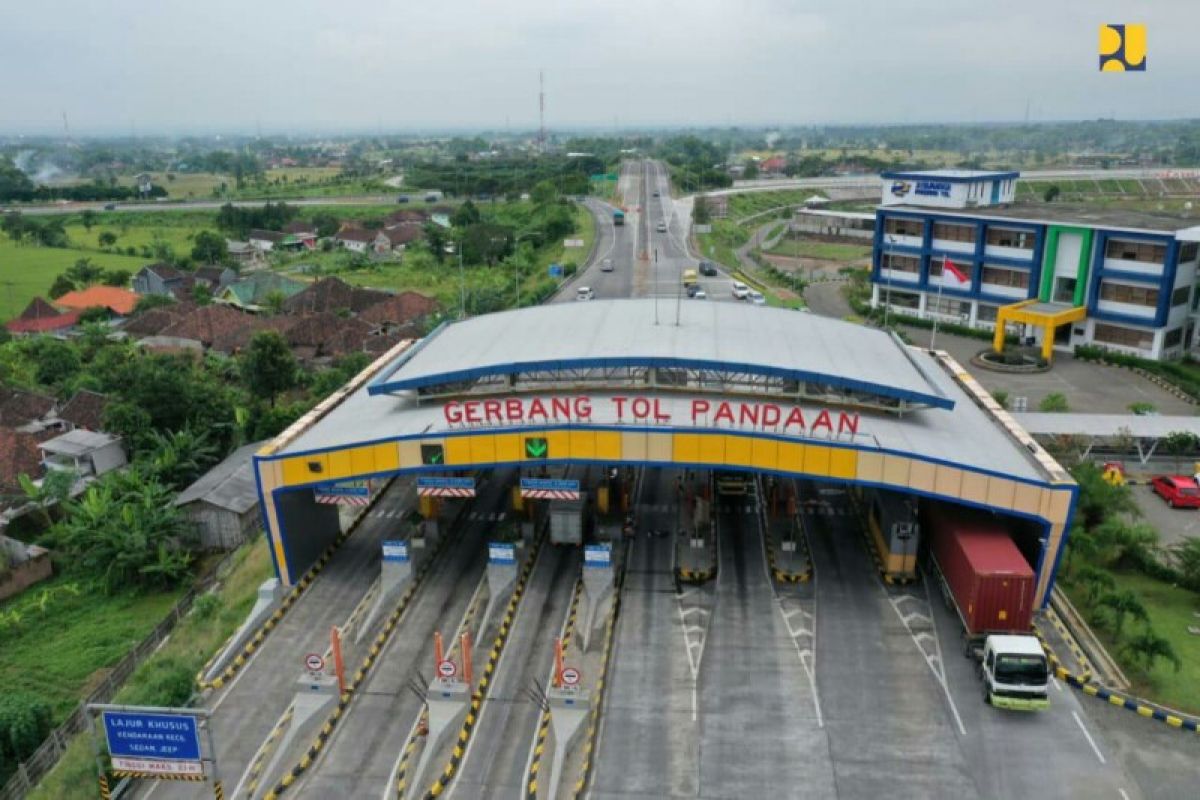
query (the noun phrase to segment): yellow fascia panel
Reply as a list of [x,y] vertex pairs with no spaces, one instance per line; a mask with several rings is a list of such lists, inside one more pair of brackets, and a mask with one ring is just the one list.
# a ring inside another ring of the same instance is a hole
[[803,471],[809,475],[820,476],[828,476],[830,472],[830,448],[816,445],[807,445],[804,452],[803,463]]
[[956,498],[960,497],[962,482],[962,471],[954,467],[939,465],[936,468],[935,491],[940,495]]
[[523,444],[518,434],[509,433],[505,434],[497,434],[493,436],[495,461],[500,462],[512,462],[521,460],[523,451]]
[[648,433],[646,435],[646,454],[647,460],[651,461],[668,463],[672,461],[673,455],[673,438],[671,434],[663,433]]
[[777,447],[777,461],[779,470],[795,473],[803,472],[804,445],[792,442],[780,441]]
[[617,431],[596,431],[594,435],[595,439],[595,458],[610,461],[618,461],[622,459],[622,433]]
[[[673,433],[672,438],[672,461],[676,463],[695,463],[702,460],[701,453],[702,442],[699,434],[689,433]],[[706,440],[703,445],[710,444]],[[718,437],[703,437],[707,439]]]
[[1065,522],[1070,504],[1070,492],[1066,490],[1044,490],[1041,516],[1052,523],[1060,523]]
[[570,430],[568,434],[570,445],[570,454],[572,458],[579,459],[595,459],[595,435],[593,431],[587,430]]
[[328,453],[329,473],[329,478],[343,479],[354,474],[352,464],[351,451],[347,449],[332,451]]
[[[395,442],[379,444],[372,446],[374,466],[376,471],[380,472],[396,470],[400,468],[399,450]],[[418,448],[418,454],[415,463],[420,464],[419,447]]]
[[879,483],[883,481],[883,473],[884,457],[881,453],[863,451],[859,453],[857,469],[858,479],[866,482]]
[[961,499],[981,504],[987,504],[988,477],[977,473],[964,472],[960,492]]
[[647,435],[643,432],[627,432],[623,431],[619,433],[621,444],[621,452],[622,460],[631,461],[646,461],[648,452]]
[[769,470],[773,471],[778,469],[778,440],[756,437],[752,441],[751,465],[758,469]]
[[1015,482],[1011,480],[997,477],[990,477],[988,481],[988,505],[1003,509],[1012,509],[1015,495]]
[[696,460],[703,463],[718,464],[726,464],[726,437],[722,435],[694,435],[698,442],[698,449]]
[[725,463],[731,466],[752,466],[752,439],[744,436],[724,435],[725,445]]
[[1041,497],[1043,490],[1035,486],[1022,483],[1016,483],[1012,508],[1016,511],[1032,515],[1040,515],[1040,509]]
[[882,482],[897,487],[908,487],[911,460],[905,457],[890,455],[884,455]]
[[490,434],[480,434],[469,437],[470,445],[471,459],[472,463],[479,464],[487,464],[496,462],[495,454],[494,435]]
[[472,449],[471,440],[474,435],[448,437],[444,441],[444,449],[445,461],[447,465],[463,465],[471,463],[472,455]]
[[830,448],[829,473],[831,477],[843,479],[855,479],[857,475],[857,469],[858,455],[857,451],[845,448]]
[[363,447],[356,447],[349,451],[352,471],[356,474],[369,474],[375,472],[375,468],[373,452],[373,448],[369,446]]
[[[572,454],[570,448],[570,437],[568,432],[564,430],[553,430],[545,432],[544,436],[547,440],[549,451],[549,457],[552,459],[569,458]],[[541,434],[528,434],[531,436],[536,436]]]
[[284,459],[280,462],[282,467],[283,485],[289,486],[309,482],[309,477],[310,473],[306,465],[307,457],[292,457]]
[[936,476],[936,465],[914,459],[910,465],[908,486],[914,490],[930,492],[934,491]]

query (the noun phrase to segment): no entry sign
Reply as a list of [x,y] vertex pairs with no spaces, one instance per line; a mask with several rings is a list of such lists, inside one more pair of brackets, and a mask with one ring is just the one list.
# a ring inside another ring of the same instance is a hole
[[324,669],[325,663],[323,656],[316,653],[310,653],[305,656],[304,662],[306,669],[311,672],[318,672]]
[[454,677],[457,672],[457,667],[453,661],[446,659],[438,663],[437,670],[439,677],[447,680]]
[[581,674],[579,670],[573,667],[566,667],[562,670],[561,677],[563,685],[569,687],[573,687],[578,685],[581,679]]

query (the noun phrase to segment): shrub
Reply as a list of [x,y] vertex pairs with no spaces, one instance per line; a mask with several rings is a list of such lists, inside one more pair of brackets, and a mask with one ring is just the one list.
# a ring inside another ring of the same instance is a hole
[[130,682],[130,689],[127,697],[123,698],[123,702],[132,705],[141,705],[175,707],[187,705],[193,693],[195,669],[173,657],[160,657],[148,661],[138,669]]
[[51,731],[51,706],[35,695],[9,687],[0,696],[0,776],[6,776],[15,770],[17,763],[28,758]]
[[1054,392],[1045,396],[1038,404],[1038,411],[1045,413],[1060,413],[1069,411],[1069,405],[1066,397],[1062,393]]

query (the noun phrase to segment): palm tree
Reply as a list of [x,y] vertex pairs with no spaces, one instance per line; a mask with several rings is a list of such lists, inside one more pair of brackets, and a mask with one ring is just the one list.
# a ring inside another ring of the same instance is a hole
[[1098,605],[1107,609],[1112,616],[1114,628],[1115,638],[1120,639],[1126,617],[1131,617],[1144,622],[1148,622],[1148,613],[1136,594],[1129,590],[1121,590],[1107,593],[1099,598]]
[[1127,568],[1132,567],[1136,568],[1151,562],[1157,549],[1159,539],[1157,530],[1148,524],[1140,522],[1131,523],[1120,517],[1113,516],[1106,519],[1093,530],[1105,564]]
[[1156,661],[1162,658],[1172,664],[1175,672],[1180,672],[1182,663],[1169,640],[1159,636],[1151,629],[1147,629],[1133,636],[1120,650],[1133,662],[1142,666],[1144,671],[1148,672],[1152,670]]
[[1077,554],[1090,559],[1097,554],[1099,546],[1094,535],[1086,528],[1081,520],[1077,518],[1071,528],[1067,543],[1065,562],[1063,566],[1065,572],[1071,573],[1074,558]]
[[1086,604],[1090,608],[1094,607],[1101,594],[1113,591],[1116,586],[1113,576],[1108,572],[1089,565],[1084,565],[1079,569],[1078,574],[1072,575],[1072,580],[1084,587]]

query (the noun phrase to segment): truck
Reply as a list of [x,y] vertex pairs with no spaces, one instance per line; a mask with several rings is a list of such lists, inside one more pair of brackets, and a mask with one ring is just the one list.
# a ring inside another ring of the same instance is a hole
[[583,541],[586,518],[587,503],[585,495],[581,493],[579,499],[569,500],[555,500],[550,502],[548,509],[550,524],[550,539],[553,544],[581,545]]
[[621,210],[614,210],[613,215],[613,222],[614,226],[623,226],[625,219],[625,213]]
[[1014,710],[1040,710],[1049,707],[1049,662],[1039,639],[1030,633],[1036,577],[1003,524],[995,517],[947,505],[930,504],[924,509],[922,530],[927,539],[930,562],[947,605],[956,610],[964,628],[964,655],[977,658],[984,702],[995,707]]

